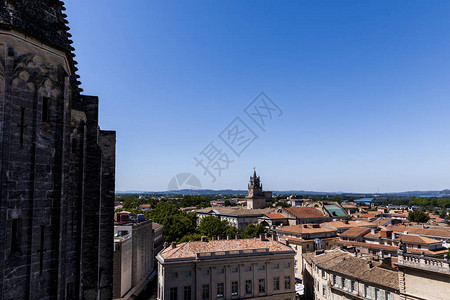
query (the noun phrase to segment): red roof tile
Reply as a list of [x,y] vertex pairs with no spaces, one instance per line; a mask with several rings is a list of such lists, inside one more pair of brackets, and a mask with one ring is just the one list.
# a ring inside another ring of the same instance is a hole
[[269,239],[264,241],[257,239],[245,239],[235,240],[216,240],[205,242],[198,241],[179,244],[175,248],[169,247],[164,249],[160,254],[164,259],[170,259],[195,257],[199,253],[200,253],[232,251],[258,249],[268,249],[269,252],[294,252],[292,248],[280,242]]
[[272,214],[267,214],[265,215],[271,219],[283,219],[287,218],[283,215],[279,213],[276,213]]

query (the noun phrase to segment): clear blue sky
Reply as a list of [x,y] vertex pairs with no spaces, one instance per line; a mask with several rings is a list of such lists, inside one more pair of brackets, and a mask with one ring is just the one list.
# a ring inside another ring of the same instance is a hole
[[[169,1],[67,0],[66,4],[84,93],[100,97],[100,124],[103,129],[117,130],[117,157],[116,190],[165,190],[171,178],[181,172],[193,173],[201,180],[203,187],[215,189],[245,189],[255,165],[266,190],[298,189],[322,191],[383,192],[450,188],[450,1]],[[238,157],[217,137],[235,117],[240,117],[259,137]],[[213,184],[196,164],[194,158],[212,141],[234,161]],[[283,111],[283,115],[270,121],[264,133],[242,111],[263,90]]]

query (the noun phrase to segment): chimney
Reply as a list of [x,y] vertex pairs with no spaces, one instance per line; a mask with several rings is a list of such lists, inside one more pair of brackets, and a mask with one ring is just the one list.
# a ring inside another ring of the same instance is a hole
[[260,240],[262,241],[266,241],[266,237],[265,233],[261,233],[260,236]]
[[236,240],[240,239],[239,238],[239,234],[236,234],[235,237]]
[[207,237],[206,236],[202,236],[201,239],[202,242],[207,242]]
[[273,241],[277,241],[278,240],[278,236],[276,234],[272,234],[272,237]]
[[177,245],[176,242],[172,242],[171,246],[173,250],[175,248],[176,248]]
[[216,240],[216,236],[212,236],[212,240],[215,241]]
[[370,259],[367,263],[367,265],[369,269],[373,268],[373,263]]
[[167,248],[169,247],[169,243],[168,242],[164,242],[164,246],[162,247]]
[[376,228],[371,228],[371,234],[376,234],[375,229]]
[[285,241],[286,246],[290,246],[289,240],[287,238]]
[[227,235],[227,240],[230,240],[230,235]]

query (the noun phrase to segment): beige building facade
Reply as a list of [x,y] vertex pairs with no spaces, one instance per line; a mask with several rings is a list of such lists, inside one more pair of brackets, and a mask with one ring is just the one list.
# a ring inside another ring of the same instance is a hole
[[304,277],[305,293],[306,299],[326,300],[365,299],[390,300],[401,300],[398,288],[398,280],[397,271],[386,266],[382,266],[382,262],[373,261],[355,256],[347,252],[337,249],[327,252],[309,253],[304,255]]
[[441,259],[431,258],[419,255],[415,255],[404,253],[399,250],[397,266],[399,270],[399,286],[402,300],[414,300],[423,299],[444,300],[450,298],[450,259]]
[[157,255],[158,265],[158,289],[157,294],[158,300],[184,300],[197,299],[201,300],[218,299],[273,299],[278,300],[295,299],[295,281],[293,269],[295,251],[282,243],[263,237],[259,239],[225,240],[204,241],[183,243],[179,245],[173,244],[162,251]]

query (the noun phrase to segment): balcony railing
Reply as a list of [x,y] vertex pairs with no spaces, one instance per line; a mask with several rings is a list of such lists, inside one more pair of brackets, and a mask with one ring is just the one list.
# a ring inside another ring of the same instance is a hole
[[428,270],[429,271],[441,273],[450,275],[450,259],[440,259],[427,257],[419,255],[408,254],[404,253],[399,253],[397,265],[402,266]]

